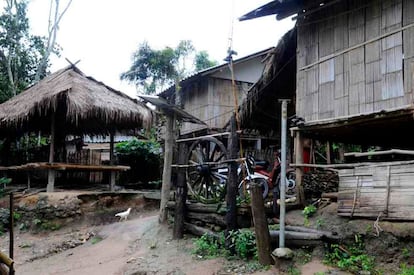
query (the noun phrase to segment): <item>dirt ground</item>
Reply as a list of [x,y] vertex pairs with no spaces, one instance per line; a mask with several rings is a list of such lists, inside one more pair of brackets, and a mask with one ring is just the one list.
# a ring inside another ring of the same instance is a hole
[[[187,236],[182,240],[172,240],[172,231],[169,225],[159,225],[158,220],[158,212],[155,204],[150,207],[134,207],[128,221],[120,222],[111,214],[104,219],[95,219],[91,216],[81,222],[74,222],[55,231],[28,231],[16,229],[15,238],[15,265],[17,274],[179,274],[195,274],[199,275],[220,274],[298,274],[290,272],[285,268],[284,273],[274,267],[267,270],[252,272],[248,271],[249,264],[241,261],[228,261],[222,258],[209,260],[201,259],[191,253],[193,242],[192,236]],[[402,257],[402,250],[407,249],[414,251],[414,244],[411,236],[414,231],[414,223],[399,223],[379,222],[382,231],[378,237],[376,230],[373,226],[374,221],[364,220],[353,220],[341,218],[336,215],[336,204],[331,204],[319,209],[316,215],[309,220],[309,226],[337,232],[345,238],[352,238],[354,234],[363,234],[366,238],[367,247],[371,254],[377,257],[377,263],[386,274],[394,274],[401,263],[414,264],[414,252],[409,259]],[[326,272],[323,274],[348,274],[322,264],[323,254],[323,248],[318,248],[308,252],[307,260],[295,256],[295,269],[306,275],[313,275],[318,272]],[[289,211],[286,221],[289,225],[304,225],[304,219],[300,210]],[[0,246],[7,254],[8,240],[8,235],[4,234],[0,239]],[[301,254],[306,256],[302,250],[294,250],[297,255]]]

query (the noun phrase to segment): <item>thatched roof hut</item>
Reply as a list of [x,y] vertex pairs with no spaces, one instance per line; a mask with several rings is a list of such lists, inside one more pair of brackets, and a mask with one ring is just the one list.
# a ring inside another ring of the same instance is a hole
[[21,93],[0,105],[0,133],[4,136],[13,136],[21,133],[41,130],[44,133],[50,133],[53,115],[55,120],[57,131],[77,135],[87,134],[98,135],[104,135],[112,132],[149,126],[152,120],[152,111],[140,102],[90,77],[85,76],[76,66],[71,65],[50,75]]

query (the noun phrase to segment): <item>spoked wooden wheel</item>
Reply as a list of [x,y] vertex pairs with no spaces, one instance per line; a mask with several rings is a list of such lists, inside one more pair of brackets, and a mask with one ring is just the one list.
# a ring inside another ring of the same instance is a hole
[[195,142],[189,147],[188,162],[190,166],[187,170],[187,183],[189,191],[189,195],[201,202],[206,203],[215,203],[224,199],[228,171],[227,164],[222,162],[227,159],[227,152],[225,147],[222,142],[213,137],[206,137]]

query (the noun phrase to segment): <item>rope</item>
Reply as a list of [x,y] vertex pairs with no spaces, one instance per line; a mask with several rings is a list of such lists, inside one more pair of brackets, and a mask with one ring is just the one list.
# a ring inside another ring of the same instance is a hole
[[[231,20],[229,36],[228,40],[229,40],[227,61],[228,59],[229,63],[229,69],[231,73],[232,86],[232,90],[234,99],[234,111],[236,122],[236,126],[238,131],[240,132],[241,128],[240,118],[238,109],[239,109],[238,99],[235,78],[234,74],[233,57],[234,54],[238,54],[233,50],[233,43],[234,21],[234,16],[235,2],[234,0],[232,1],[231,16]],[[241,139],[239,139],[240,157],[241,159],[243,156],[243,149]]]

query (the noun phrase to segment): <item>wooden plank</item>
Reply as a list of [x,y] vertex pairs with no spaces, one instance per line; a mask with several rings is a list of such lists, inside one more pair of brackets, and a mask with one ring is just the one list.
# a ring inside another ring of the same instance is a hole
[[376,166],[369,168],[373,172],[372,176],[358,177],[358,181],[355,175],[356,170],[363,171],[361,166],[355,169],[344,171],[339,171],[339,176],[340,180],[338,196],[338,215],[343,216],[365,217],[376,218],[382,210],[389,215],[383,219],[389,219],[414,220],[414,202],[412,198],[414,195],[414,163],[398,163],[398,165],[392,165],[392,161],[387,163],[381,163],[373,164]]
[[[407,103],[411,104],[413,101],[414,75],[413,77],[414,71],[414,29],[408,29],[403,31],[403,38],[404,60],[404,95],[404,103],[407,104]],[[414,23],[414,1],[410,0],[403,0],[403,26],[405,26]]]

